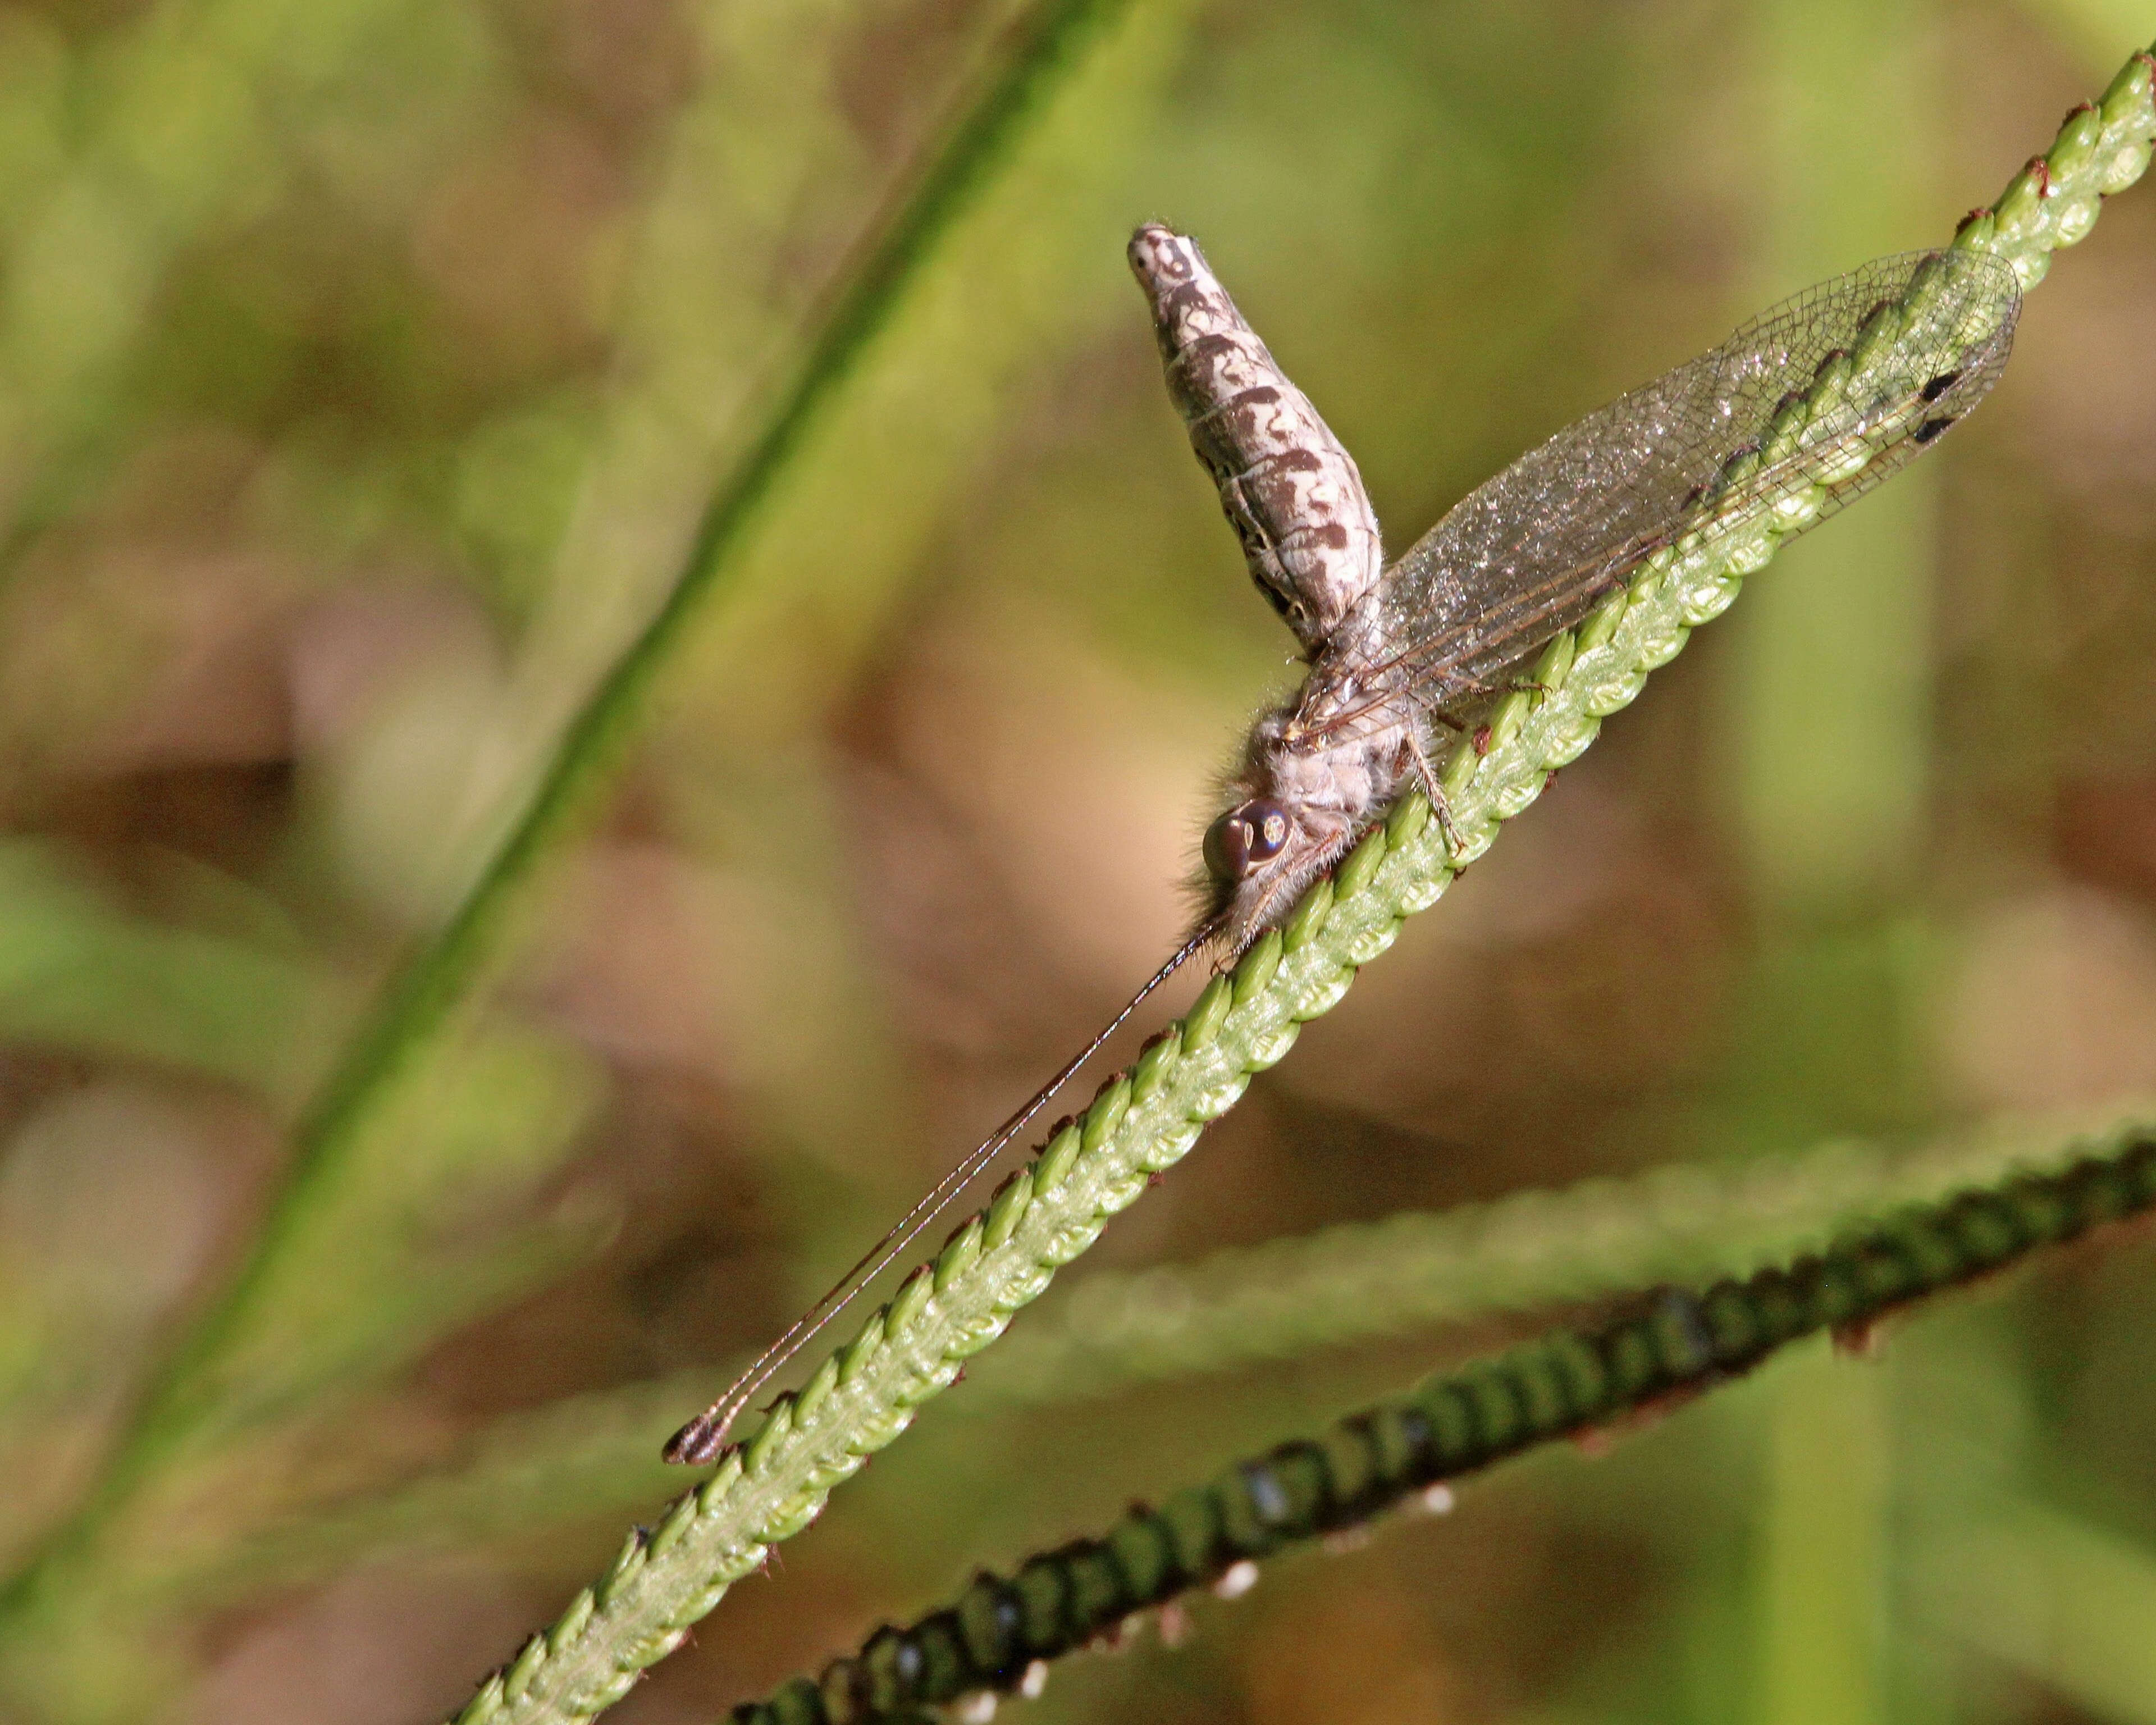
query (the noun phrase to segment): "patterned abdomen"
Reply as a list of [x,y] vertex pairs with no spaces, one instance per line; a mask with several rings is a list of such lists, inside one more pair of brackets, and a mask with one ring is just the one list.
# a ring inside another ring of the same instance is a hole
[[1135,234],[1128,251],[1133,272],[1149,295],[1169,391],[1243,546],[1252,576],[1308,649],[1322,642],[1382,572],[1383,554],[1378,523],[1355,464],[1302,393],[1287,380],[1215,278],[1194,242],[1159,224],[1147,224]]

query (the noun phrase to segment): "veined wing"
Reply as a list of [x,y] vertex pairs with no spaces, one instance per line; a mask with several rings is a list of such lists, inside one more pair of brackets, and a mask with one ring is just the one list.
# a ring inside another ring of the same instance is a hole
[[1389,568],[1327,649],[1366,660],[1355,679],[1367,697],[1312,729],[1314,736],[1349,733],[1488,691],[1511,665],[1584,617],[1650,555],[1695,533],[1712,536],[1767,521],[1781,537],[1803,530],[1899,468],[1968,413],[1996,382],[2009,354],[2021,296],[2011,266],[1987,253],[1955,250],[1890,256],[1811,288],[1748,321],[1721,346],[1579,420],[1473,491]]

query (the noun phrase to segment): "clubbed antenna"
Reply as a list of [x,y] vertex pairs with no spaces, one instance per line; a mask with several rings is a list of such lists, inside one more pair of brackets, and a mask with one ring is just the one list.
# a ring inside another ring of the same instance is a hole
[[1050,1101],[1148,997],[1214,937],[1216,927],[1209,923],[1195,932],[1064,1068],[991,1136],[973,1149],[914,1205],[834,1286],[772,1343],[712,1405],[676,1432],[662,1450],[666,1461],[699,1466],[719,1456],[731,1426],[771,1378],[851,1304],[866,1286],[893,1263]]

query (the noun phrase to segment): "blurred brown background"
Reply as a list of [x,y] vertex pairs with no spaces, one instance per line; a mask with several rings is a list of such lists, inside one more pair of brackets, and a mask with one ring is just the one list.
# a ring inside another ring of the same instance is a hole
[[[1315,5],[1135,0],[959,223],[775,500],[589,833],[537,886],[487,1008],[427,1068],[316,1214],[239,1351],[233,1403],[121,1527],[0,1634],[0,1714],[28,1721],[423,1721],[455,1706],[675,1488],[655,1441],[1090,1032],[1171,947],[1210,779],[1287,654],[1168,404],[1122,244],[1141,218],[1185,227],[1358,458],[1397,546],[1524,446],[1817,277],[1946,237],[2153,33],[2149,14],[2101,0]],[[973,0],[49,0],[0,17],[0,1540],[19,1562],[78,1498],[150,1363],[238,1260],[298,1108],[372,989],[451,906],[557,727],[670,578],[712,478],[739,449],[838,270],[988,54],[1009,11]],[[2128,193],[2030,300],[2005,382],[1941,454],[1779,561],[1087,1262],[1076,1276],[1678,1160],[1717,1163],[2156,1088],[2156,193]],[[1178,1651],[1072,1663],[1028,1717],[1277,1722],[2156,1721],[2156,1271],[2145,1246],[2081,1258],[1910,1327],[1881,1363],[1791,1360],[1594,1462],[1547,1455],[1348,1555],[1290,1560]],[[1488,1325],[1099,1399],[997,1400],[995,1353],[619,1712],[624,1722],[702,1719],[952,1587],[1498,1334]]]

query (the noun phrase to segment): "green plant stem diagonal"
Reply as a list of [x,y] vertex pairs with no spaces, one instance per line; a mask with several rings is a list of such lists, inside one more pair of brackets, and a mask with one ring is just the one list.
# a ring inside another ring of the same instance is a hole
[[1233,1596],[1255,1579],[1256,1562],[1312,1538],[1356,1528],[1419,1494],[1430,1508],[1450,1505],[1448,1483],[1561,1437],[1597,1435],[1740,1377],[1786,1347],[1825,1330],[1862,1337],[1887,1314],[2005,1270],[2041,1251],[2156,1209],[2156,1135],[2131,1128],[2109,1145],[2049,1173],[2025,1172],[1879,1219],[1815,1253],[1696,1290],[1668,1286],[1640,1291],[1595,1327],[1561,1329],[1425,1380],[1404,1394],[1333,1423],[1318,1435],[1286,1441],[1171,1495],[1158,1509],[1135,1505],[1109,1532],[1033,1556],[1005,1577],[982,1574],[950,1604],[904,1629],[880,1628],[853,1655],[732,1711],[732,1725],[875,1725],[973,1695],[1037,1691],[1050,1660],[1127,1633],[1135,1615],[1209,1584]]
[[609,766],[691,623],[720,589],[759,507],[947,230],[1059,80],[1125,6],[1127,0],[1043,0],[1021,18],[1003,63],[951,125],[850,273],[744,458],[711,498],[668,597],[567,726],[520,814],[477,880],[434,938],[407,964],[362,1025],[293,1134],[293,1153],[244,1264],[146,1389],[96,1485],[77,1512],[0,1591],[0,1612],[18,1613],[37,1597],[66,1557],[85,1551],[214,1404],[213,1368],[296,1219],[330,1183],[376,1107],[418,1051],[442,1029],[480,980],[511,906]]
[[[1388,949],[1405,916],[1434,903],[1458,870],[1483,855],[1502,822],[1522,810],[1699,625],[1727,608],[1746,577],[1772,559],[1780,536],[1764,515],[1666,548],[1577,629],[1549,644],[1523,687],[1491,709],[1486,737],[1455,749],[1440,777],[1460,843],[1449,851],[1421,794],[1411,794],[1237,963],[1045,1145],[845,1346],[823,1361],[798,1392],[781,1398],[752,1437],[726,1452],[711,1478],[672,1504],[654,1530],[634,1529],[607,1573],[479,1690],[457,1725],[584,1721],[614,1703],[778,1543],[813,1522],[833,1489],[906,1427],[920,1404],[936,1394],[1124,1209],[1294,1043],[1301,1024],[1337,1004],[1360,967]],[[1995,207],[1965,218],[1953,244],[1992,253],[2011,264],[2025,291],[2043,278],[2052,251],[2087,236],[2106,197],[2131,186],[2147,168],[2156,131],[2156,58],[2143,51],[2132,57],[2101,100],[2070,112],[2051,150],[2013,177]]]

